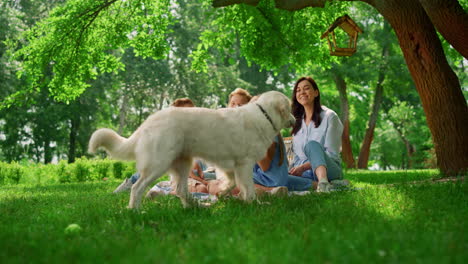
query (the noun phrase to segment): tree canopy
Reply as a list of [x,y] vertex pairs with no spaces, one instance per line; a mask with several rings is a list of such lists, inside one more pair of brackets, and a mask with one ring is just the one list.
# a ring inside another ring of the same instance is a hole
[[[367,10],[358,2],[365,2],[375,7],[376,1],[272,1],[218,1],[204,0],[194,1],[114,0],[92,1],[37,1],[17,7],[14,1],[0,4],[8,11],[0,15],[0,26],[15,24],[17,28],[5,27],[6,46],[0,45],[1,64],[9,70],[0,72],[0,79],[5,80],[7,89],[2,90],[0,107],[10,107],[10,112],[22,102],[34,102],[40,109],[44,97],[52,97],[71,106],[79,98],[81,107],[92,101],[84,100],[88,95],[99,101],[112,99],[115,105],[106,107],[102,114],[107,113],[113,121],[134,119],[132,123],[137,124],[154,109],[160,109],[170,97],[189,96],[196,100],[198,105],[217,106],[226,98],[228,92],[239,85],[257,93],[270,89],[283,89],[299,73],[323,78],[324,92],[330,94],[329,104],[338,107],[338,91],[327,89],[330,72],[341,74],[349,85],[352,124],[358,121],[357,112],[367,116],[368,108],[355,105],[361,100],[367,107],[375,94],[362,87],[371,87],[378,82],[376,67],[381,61],[378,57],[382,50],[374,43],[389,41],[385,34],[365,31],[358,45],[358,53],[350,58],[329,57],[328,46],[319,37],[337,17],[347,13],[358,14],[357,10]],[[401,51],[396,52],[395,39],[390,49],[396,55],[388,57],[389,69],[396,71],[385,78],[384,84],[392,90],[396,87],[413,88],[400,72],[403,65]],[[446,53],[461,82],[466,82],[463,57],[441,37]],[[386,94],[382,101],[386,117],[395,121],[387,126],[398,127],[397,120],[405,120],[385,102],[409,99]],[[366,29],[381,22],[380,18],[365,18],[361,16],[357,24],[367,23]],[[417,80],[416,87],[420,94],[426,85]],[[417,104],[417,99],[408,107],[399,103],[399,109],[408,109]],[[453,1],[466,9],[468,0]],[[432,126],[431,131],[438,141],[441,135]],[[422,1],[426,7],[437,0]],[[360,140],[353,140],[355,152]],[[352,136],[362,134],[363,130],[352,132]],[[20,80],[6,74],[17,73]],[[63,117],[73,125],[73,118]],[[402,34],[397,31],[401,47]],[[212,5],[229,7],[214,9]],[[382,13],[383,5],[375,9]],[[423,108],[428,108],[423,96]],[[33,105],[25,103],[25,110]],[[425,114],[432,118],[432,110]],[[458,88],[452,83],[446,87]],[[393,18],[389,20],[395,29]],[[408,62],[408,53],[403,52]],[[321,8],[303,8],[308,6]]]

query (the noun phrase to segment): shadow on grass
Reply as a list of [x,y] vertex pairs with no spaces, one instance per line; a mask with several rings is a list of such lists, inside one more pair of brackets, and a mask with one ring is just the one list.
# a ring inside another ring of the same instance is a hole
[[359,182],[371,184],[383,184],[406,183],[416,181],[422,181],[440,178],[440,173],[436,170],[419,170],[397,171],[379,171],[357,170],[348,170],[344,172],[344,178],[345,178],[353,182]]

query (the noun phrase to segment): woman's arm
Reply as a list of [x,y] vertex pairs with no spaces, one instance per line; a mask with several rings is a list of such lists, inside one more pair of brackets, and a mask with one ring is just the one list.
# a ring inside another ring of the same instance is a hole
[[327,131],[327,135],[325,137],[324,147],[327,152],[332,153],[335,155],[339,155],[342,143],[342,140],[343,126],[339,118],[336,114],[333,115],[328,118],[330,118]]
[[265,157],[261,160],[257,162],[257,163],[261,169],[265,172],[266,171],[270,168],[271,163],[274,157],[275,152],[277,143],[275,142],[273,142],[267,150]]
[[[190,170],[190,178],[192,178],[205,184],[209,184],[208,183],[204,178],[204,174],[201,168],[197,162],[195,162],[192,168],[192,170]],[[196,170],[198,174],[198,176],[192,171]]]
[[307,170],[311,169],[310,161],[305,163],[299,166],[291,168],[288,173],[292,175],[298,176],[302,176],[303,173]]

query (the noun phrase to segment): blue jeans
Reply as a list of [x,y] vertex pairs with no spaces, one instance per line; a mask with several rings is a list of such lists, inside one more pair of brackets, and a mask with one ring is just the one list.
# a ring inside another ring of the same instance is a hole
[[132,184],[136,184],[135,183],[140,177],[140,176],[139,172],[137,172],[133,174],[130,179],[132,183]]
[[[216,173],[214,172],[203,172],[204,178],[205,180],[209,180],[216,179]],[[202,171],[205,171],[207,168],[206,164],[200,160],[195,161],[197,162],[200,167]],[[196,170],[192,170],[192,171],[195,175],[200,177],[200,175],[198,175],[198,171]]]
[[311,179],[314,181],[318,181],[318,179],[314,172],[317,167],[321,166],[325,166],[327,170],[327,177],[329,181],[335,180],[342,179],[342,175],[341,164],[329,157],[325,151],[323,146],[319,143],[315,141],[309,141],[304,148],[304,152],[306,155],[311,165],[311,170],[308,170],[303,173],[302,176],[303,177]]
[[288,175],[288,178],[287,187],[289,191],[303,191],[310,190],[312,186],[312,181],[311,179],[298,176]]

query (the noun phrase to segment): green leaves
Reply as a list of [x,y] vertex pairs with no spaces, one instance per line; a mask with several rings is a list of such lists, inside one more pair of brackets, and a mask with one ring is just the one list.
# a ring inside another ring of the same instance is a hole
[[320,42],[320,36],[339,14],[343,14],[347,5],[342,3],[335,3],[323,9],[315,8],[308,8],[295,12],[291,12],[275,8],[274,1],[266,0],[260,2],[257,6],[243,5],[237,5],[216,9],[216,17],[212,24],[217,34],[212,31],[204,31],[200,39],[202,43],[194,54],[194,63],[193,68],[197,70],[204,70],[199,68],[201,51],[215,48],[222,53],[229,52],[228,48],[234,40],[240,44],[240,55],[244,56],[249,63],[254,62],[261,65],[263,69],[278,71],[282,66],[289,65],[297,69],[306,69],[311,65],[320,63],[325,64],[330,61],[327,47]]
[[174,21],[169,9],[170,1],[131,0],[127,1],[107,0],[103,1],[85,0],[71,0],[53,10],[48,18],[43,20],[24,33],[23,37],[28,42],[24,47],[10,46],[14,59],[22,61],[21,69],[18,75],[27,78],[29,86],[24,90],[6,99],[7,104],[2,103],[3,107],[13,103],[20,94],[28,95],[46,87],[55,99],[62,101],[72,100],[81,94],[89,86],[88,82],[104,72],[116,72],[124,69],[124,65],[120,61],[121,52],[117,50],[133,47],[136,55],[156,59],[163,58],[168,52],[169,48],[166,39],[169,25]]

